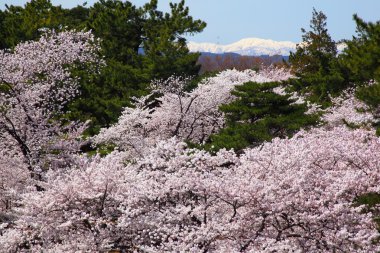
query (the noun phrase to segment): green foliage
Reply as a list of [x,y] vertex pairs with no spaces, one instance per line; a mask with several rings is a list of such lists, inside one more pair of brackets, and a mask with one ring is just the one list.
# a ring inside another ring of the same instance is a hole
[[8,48],[12,48],[16,45],[21,41],[27,40],[26,35],[23,30],[22,32],[21,25],[23,22],[23,16],[22,18],[23,9],[22,7],[14,6],[6,6],[6,11],[2,12],[1,23],[1,35],[0,40],[1,49]]
[[96,134],[100,129],[100,127],[109,126],[112,122],[116,122],[121,112],[123,107],[130,106],[130,98],[134,96],[138,97],[146,94],[146,87],[149,82],[149,78],[142,70],[134,68],[130,65],[123,64],[117,61],[110,60],[106,67],[102,68],[100,74],[90,74],[84,71],[75,74],[82,76],[80,89],[81,95],[72,102],[68,107],[69,114],[66,115],[69,119],[85,121],[91,119],[92,126],[87,130],[87,134],[92,135]]
[[[380,213],[377,207],[380,203],[380,194],[375,192],[369,192],[369,193],[359,196],[354,200],[354,205],[356,206],[365,205],[365,209],[361,212],[368,213],[370,213],[375,217],[373,218],[377,225],[377,228],[380,232]],[[376,243],[379,243],[380,238],[376,238]]]
[[[341,62],[349,71],[349,80],[353,83],[357,84],[358,88],[356,93],[357,97],[363,101],[371,107],[375,117],[380,118],[380,59],[380,20],[374,23],[370,22],[365,22],[356,15],[353,16],[357,26],[357,37],[353,37],[353,39],[349,41],[345,41],[347,47],[341,56]],[[375,126],[377,129],[377,133],[380,134],[380,127],[378,122]]]
[[322,72],[311,73],[300,78],[288,80],[289,87],[292,87],[291,91],[297,91],[304,94],[307,94],[307,98],[312,102],[319,103],[325,107],[331,105],[329,95],[337,96],[345,89],[347,85],[346,78],[342,74],[340,70],[336,68],[332,68],[329,73],[325,74],[321,73]]
[[369,207],[374,207],[380,204],[380,194],[378,193],[372,192],[364,195],[358,196],[356,200],[355,201],[357,205],[366,205]]
[[280,95],[273,92],[273,88],[277,87],[281,84],[276,82],[266,83],[261,83],[249,82],[236,87],[232,94],[238,98],[230,104],[221,106],[220,110],[224,112],[226,116],[226,127],[218,134],[211,136],[211,143],[207,145],[215,150],[222,148],[240,150],[248,146],[256,146],[265,141],[269,141],[273,138],[278,137],[283,138],[292,135],[302,127],[311,125],[317,122],[317,117],[313,115],[306,115],[307,107],[305,104],[294,104],[295,101],[288,95]]
[[205,28],[206,24],[200,20],[194,20],[189,14],[189,8],[185,6],[185,1],[183,0],[178,3],[170,3],[171,13],[164,13],[157,10],[157,0],[153,0],[144,6],[144,10],[148,17],[144,23],[143,30],[145,31],[143,45],[144,51],[147,57],[150,70],[153,78],[167,78],[173,74],[190,76],[199,74],[200,66],[196,64],[199,54],[189,53],[184,36],[186,34],[193,34],[201,32]]
[[[359,85],[356,92],[356,97],[363,101],[364,102],[368,105],[369,105],[375,118],[379,119],[380,117],[380,83],[378,82],[377,82],[370,85]],[[380,135],[380,122],[378,119],[377,122],[372,124],[376,129],[376,133],[379,137]]]
[[367,104],[373,108],[377,108],[380,104],[380,85],[379,83],[375,83],[371,85],[367,85],[359,87],[356,93],[356,96]]
[[[71,28],[77,27],[79,23],[83,22],[83,17],[74,19],[75,15],[69,10],[62,9],[61,6],[53,6],[50,0],[33,0],[27,3],[26,3],[24,7],[16,6],[11,5],[11,6],[6,5],[5,11],[0,14],[0,33],[1,37],[0,46],[1,49],[8,48],[12,48],[22,41],[34,40],[40,37],[41,33],[40,28],[54,29],[58,30],[63,28],[63,26],[68,26]],[[74,13],[78,8],[73,8]]]
[[138,50],[142,44],[143,20],[143,11],[129,2],[125,2],[108,0],[102,0],[94,4],[94,6],[90,8],[89,17],[86,24],[88,29],[91,29],[96,37],[102,38],[102,46],[105,58],[120,62],[124,64],[128,64],[135,65],[138,57]]
[[322,12],[318,12],[313,8],[313,15],[310,24],[310,31],[306,31],[303,27],[301,30],[303,34],[302,37],[302,43],[298,45],[295,53],[291,53],[289,60],[292,65],[292,68],[296,75],[301,76],[321,71],[324,72],[328,72],[331,66],[331,62],[337,53],[336,43],[331,38],[326,27],[327,25],[326,21],[327,19],[326,15]]
[[63,15],[62,13],[62,17],[61,24],[69,29],[75,29],[82,30],[86,28],[86,20],[88,20],[89,16],[89,9],[83,6],[77,5],[79,6],[74,7],[71,9],[62,9]]
[[6,16],[6,15],[0,8],[0,49],[5,48],[6,48],[6,43],[4,37],[5,39],[6,35],[4,24]]
[[22,31],[24,32],[27,40],[37,39],[40,35],[39,28],[57,28],[61,24],[62,14],[62,10],[60,6],[58,7],[53,6],[49,0],[33,0],[25,5],[22,15],[23,19],[21,26]]
[[370,22],[366,23],[356,15],[353,16],[356,23],[358,36],[349,41],[345,41],[347,46],[342,55],[343,64],[350,70],[351,81],[360,82],[361,83],[373,80],[380,80],[380,20],[375,23]]
[[198,54],[190,54],[186,45],[186,40],[183,36],[186,34],[191,34],[200,32],[205,28],[205,23],[199,20],[194,20],[189,14],[189,10],[185,5],[184,0],[177,4],[170,4],[171,9],[171,13],[163,13],[157,9],[157,1],[153,0],[149,3],[140,8],[138,8],[128,1],[124,2],[113,0],[101,0],[91,8],[87,24],[88,28],[92,30],[96,36],[102,38],[102,46],[104,50],[104,55],[106,59],[110,59],[139,68],[143,68],[150,76],[150,78],[166,78],[174,74],[197,75],[200,67],[196,65]]
[[301,29],[303,33],[302,39],[302,43],[297,46],[296,52],[290,54],[289,60],[293,72],[299,78],[296,80],[292,80],[292,84],[295,90],[305,93],[310,94],[310,100],[317,102],[325,102],[329,100],[329,95],[338,95],[346,86],[345,77],[344,73],[339,64],[337,56],[337,49],[335,41],[333,41],[327,30],[326,15],[322,12],[318,12],[313,8],[313,15],[310,24],[310,31],[306,31],[305,29]]

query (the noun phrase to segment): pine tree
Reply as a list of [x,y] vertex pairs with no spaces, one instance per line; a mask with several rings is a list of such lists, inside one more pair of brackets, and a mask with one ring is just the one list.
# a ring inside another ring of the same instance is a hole
[[[358,86],[357,93],[357,97],[367,103],[372,109],[375,117],[380,118],[380,37],[380,20],[374,23],[370,22],[366,22],[356,15],[353,16],[357,26],[357,36],[354,36],[352,40],[345,41],[347,47],[344,51],[341,57],[342,64],[348,69],[349,73],[350,81]],[[377,123],[377,131],[380,135],[380,123]]]
[[207,145],[216,150],[223,148],[240,150],[248,146],[256,146],[275,137],[283,138],[292,135],[302,127],[314,124],[317,120],[316,116],[310,115],[306,115],[307,107],[305,104],[294,104],[295,100],[290,98],[290,95],[279,95],[272,90],[281,84],[277,82],[263,83],[249,82],[237,87],[232,93],[238,99],[229,104],[221,106],[219,109],[225,113],[226,121],[226,126],[219,134],[211,136],[211,143]]
[[29,40],[37,40],[43,33],[40,28],[60,30],[66,25],[64,21],[64,10],[59,6],[54,6],[50,0],[32,0],[27,2],[24,7],[9,5],[11,6],[6,5],[1,19],[0,16],[0,34],[4,36],[0,36],[0,49],[8,48],[12,48],[21,42]]
[[336,43],[332,39],[327,30],[326,16],[323,12],[319,12],[314,9],[310,23],[310,31],[307,31],[303,28],[301,28],[302,34],[302,43],[298,44],[296,52],[290,54],[289,60],[292,65],[292,69],[297,76],[302,76],[320,71],[328,71],[332,60],[337,54],[337,50]]
[[350,70],[351,81],[358,83],[364,83],[375,79],[380,81],[380,61],[379,63],[380,55],[380,21],[373,23],[364,21],[356,15],[353,16],[357,26],[357,36],[354,36],[352,40],[346,40],[345,42],[347,46],[342,55],[343,64]]
[[197,75],[201,66],[196,64],[200,54],[196,53],[189,53],[184,35],[198,33],[204,29],[206,25],[202,20],[194,20],[189,14],[189,8],[185,6],[185,1],[182,0],[178,3],[170,3],[171,13],[164,13],[157,10],[157,0],[152,0],[149,4],[145,5],[145,12],[150,15],[146,20],[143,27],[145,38],[143,42],[143,48],[147,58],[147,62],[149,66],[150,72],[153,78],[167,78],[174,74],[178,75],[193,76]]
[[323,102],[329,100],[329,94],[333,95],[337,95],[341,90],[345,88],[344,76],[343,76],[337,61],[337,50],[336,43],[329,34],[327,29],[326,16],[323,12],[313,9],[313,15],[310,24],[310,31],[306,31],[304,28],[300,29],[303,33],[302,38],[302,43],[298,44],[295,52],[290,54],[289,60],[292,69],[294,73],[299,79],[291,81],[296,90],[311,94],[311,100],[319,102]]

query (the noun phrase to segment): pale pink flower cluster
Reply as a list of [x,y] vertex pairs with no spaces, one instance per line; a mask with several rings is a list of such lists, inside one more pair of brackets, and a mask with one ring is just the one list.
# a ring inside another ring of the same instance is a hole
[[148,102],[151,95],[136,100],[133,108],[126,108],[119,120],[115,125],[101,131],[99,135],[94,138],[94,143],[112,143],[123,149],[131,151],[131,156],[142,155],[146,149],[161,140],[167,139],[175,136],[182,140],[189,140],[198,143],[203,143],[210,135],[219,131],[224,125],[224,114],[218,110],[220,105],[230,103],[234,98],[230,92],[236,86],[251,81],[260,83],[264,82],[279,81],[288,79],[291,75],[284,69],[267,68],[257,72],[250,70],[243,71],[231,70],[227,70],[220,73],[217,76],[205,79],[193,91],[185,92],[184,89],[189,79],[174,77],[164,81],[157,81],[152,83],[153,93],[157,92],[163,95],[157,99],[161,105],[153,109],[150,108]]
[[322,118],[322,120],[328,123],[328,125],[332,125],[335,126],[345,124],[350,124],[358,126],[364,125],[368,126],[375,122],[374,115],[370,112],[370,108],[364,103],[356,98],[354,90],[347,90],[340,96],[335,98],[331,98],[333,105],[332,107],[328,108]]
[[[24,162],[32,169],[41,169],[42,164],[47,162],[43,157],[51,150],[62,150],[61,155],[65,156],[64,150],[78,150],[77,141],[71,141],[76,138],[83,127],[74,122],[63,127],[54,118],[61,113],[62,108],[78,93],[76,77],[70,76],[69,65],[94,62],[98,63],[96,53],[99,48],[95,44],[95,40],[92,34],[88,32],[79,32],[69,31],[59,33],[51,32],[44,35],[37,41],[32,41],[19,44],[13,51],[0,51],[0,83],[4,92],[0,94],[0,149],[15,149],[24,156]],[[10,145],[6,140],[10,137],[14,140],[14,145]],[[63,157],[60,162],[67,163],[67,157]]]
[[81,144],[80,137],[87,124],[75,122],[63,124],[56,117],[62,113],[63,108],[78,92],[77,79],[70,74],[70,69],[78,64],[92,63],[102,66],[102,61],[98,60],[97,52],[99,48],[93,35],[88,32],[80,32],[68,31],[59,33],[51,32],[47,33],[37,41],[32,41],[19,44],[12,50],[0,50],[0,85],[2,93],[0,95],[0,211],[7,210],[16,205],[17,196],[31,185],[37,183],[31,179],[41,179],[45,170],[52,168],[66,167],[76,159],[73,155],[78,152]]
[[66,173],[49,173],[45,192],[25,195],[20,218],[12,225],[12,229],[0,229],[0,245],[10,252],[19,245],[31,245],[31,252],[62,250],[67,252],[84,251],[102,252],[112,249],[123,249],[152,252],[373,252],[380,249],[371,242],[379,236],[372,215],[362,212],[363,207],[354,205],[355,198],[367,192],[378,192],[380,176],[380,141],[373,132],[361,129],[352,131],[342,126],[329,129],[315,129],[309,132],[301,131],[290,139],[276,139],[257,148],[246,150],[244,155],[239,157],[232,151],[222,150],[215,155],[199,150],[187,149],[185,144],[173,138],[162,142],[149,149],[146,156],[125,165],[127,154],[123,152],[114,152],[104,158],[95,157]]
[[[20,195],[24,190],[32,185],[32,181],[26,164],[25,164],[23,155],[16,149],[11,147],[16,147],[17,143],[9,136],[4,136],[1,140],[5,144],[12,148],[4,148],[0,149],[0,216],[2,215],[2,210],[9,210],[17,206],[17,201],[21,200],[20,199]],[[3,214],[5,219],[8,214],[7,214]],[[0,218],[0,225],[2,219]]]

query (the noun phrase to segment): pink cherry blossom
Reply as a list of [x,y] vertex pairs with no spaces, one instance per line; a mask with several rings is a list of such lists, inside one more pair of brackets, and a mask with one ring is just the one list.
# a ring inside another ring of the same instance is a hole
[[244,71],[230,70],[223,71],[214,77],[208,78],[201,82],[193,91],[187,92],[183,89],[189,80],[181,78],[173,77],[164,81],[156,81],[152,83],[153,90],[162,94],[159,98],[160,106],[153,109],[147,104],[151,95],[137,99],[133,108],[126,108],[116,124],[106,129],[102,129],[99,135],[94,138],[94,143],[112,143],[125,150],[129,150],[131,157],[142,156],[146,148],[151,146],[161,140],[167,139],[175,136],[182,140],[188,140],[198,143],[203,143],[210,135],[219,131],[224,125],[224,114],[218,110],[220,105],[231,102],[234,98],[230,93],[236,85],[240,85],[248,81],[261,82],[266,82],[286,80],[292,75],[284,69],[267,68],[259,72],[248,70]]
[[[276,138],[255,148],[247,148],[240,156],[232,150],[221,150],[215,154],[202,150],[189,148],[184,140],[202,143],[211,134],[217,132],[224,124],[223,115],[217,107],[234,99],[230,92],[235,86],[248,81],[264,82],[288,79],[290,75],[285,70],[267,69],[261,72],[228,70],[201,82],[197,88],[189,92],[184,91],[187,79],[174,77],[165,81],[152,82],[153,95],[161,94],[158,107],[150,107],[151,96],[135,98],[135,108],[126,108],[117,123],[93,138],[94,143],[110,143],[116,146],[115,151],[103,157],[99,154],[92,156],[78,153],[83,126],[75,122],[63,126],[54,121],[54,117],[76,93],[76,79],[70,75],[66,65],[81,62],[97,62],[95,41],[90,33],[67,32],[43,37],[40,41],[20,44],[13,53],[2,51],[0,80],[11,90],[1,96],[0,141],[0,252],[107,252],[114,249],[123,252],[361,252],[378,252],[380,248],[375,242],[380,236],[373,215],[355,201],[363,194],[380,192],[380,141],[370,124],[374,120],[367,107],[355,99],[351,90],[333,100],[334,105],[326,111],[322,119],[327,123],[307,131],[301,130],[291,138],[283,139]],[[45,191],[37,191],[35,178],[30,177],[30,169],[40,172],[42,179],[38,183]],[[321,110],[315,105],[310,105],[311,110]],[[286,91],[278,87],[275,92],[281,93]],[[356,130],[346,127],[355,124]]]
[[75,161],[73,154],[78,152],[81,144],[80,137],[87,124],[76,122],[63,123],[56,119],[62,112],[63,107],[78,93],[78,79],[70,74],[70,67],[80,64],[92,62],[100,66],[104,63],[97,58],[97,42],[91,33],[70,31],[58,33],[53,32],[45,33],[38,41],[32,41],[19,44],[12,50],[0,50],[0,85],[2,92],[0,96],[0,186],[0,210],[12,207],[19,193],[25,191],[32,183],[31,177],[39,180],[44,176],[42,172],[52,168],[56,169],[67,166]]

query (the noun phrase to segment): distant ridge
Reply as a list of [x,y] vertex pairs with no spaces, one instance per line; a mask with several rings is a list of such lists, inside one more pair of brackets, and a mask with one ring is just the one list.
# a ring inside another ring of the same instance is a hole
[[288,41],[275,41],[267,39],[253,38],[246,38],[234,43],[226,45],[220,45],[212,43],[205,43],[189,42],[188,47],[191,52],[202,52],[218,54],[229,53],[235,53],[241,55],[253,56],[270,55],[268,56],[278,55],[289,56],[290,52],[295,50],[296,47],[296,43]]
[[[226,45],[221,45],[213,43],[206,43],[188,42],[188,47],[191,52],[211,53],[215,54],[234,53],[241,55],[250,56],[272,56],[276,55],[289,56],[290,52],[294,52],[296,48],[297,43],[292,42],[288,41],[276,41],[268,39],[252,38],[247,38],[238,41],[234,43]],[[343,43],[338,43],[337,47],[339,54],[347,46]]]

